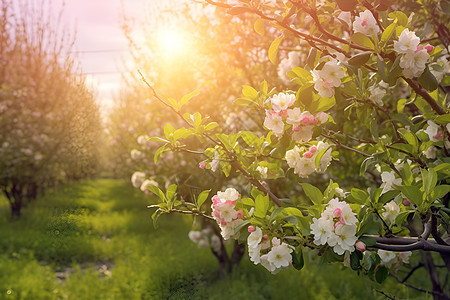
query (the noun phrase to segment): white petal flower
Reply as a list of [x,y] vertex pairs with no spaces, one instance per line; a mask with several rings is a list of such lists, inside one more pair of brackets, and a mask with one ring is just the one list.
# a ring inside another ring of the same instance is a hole
[[275,134],[275,135],[280,136],[283,134],[284,130],[284,123],[282,119],[282,117],[275,113],[269,112],[271,111],[266,110],[266,116],[263,124],[268,130],[272,130]]
[[387,267],[389,268],[390,267],[396,262],[396,256],[394,252],[391,251],[381,250],[382,249],[378,250],[378,254],[380,257],[382,265],[383,264]]
[[400,208],[397,203],[393,202],[395,201],[390,201],[390,202],[384,205],[385,212],[382,213],[382,218],[383,216],[384,220],[390,224],[392,224],[394,223],[396,218],[399,214],[400,212]]
[[402,179],[400,178],[395,179],[395,175],[394,171],[390,171],[392,172],[382,172],[381,176],[382,182],[381,186],[379,187],[383,188],[382,193],[383,194],[387,192],[387,191],[394,190],[395,186],[397,186],[401,185],[402,181]]
[[295,94],[284,93],[280,93],[271,97],[270,100],[272,104],[273,109],[275,112],[279,112],[287,109],[295,103],[296,99]]
[[403,75],[407,78],[419,77],[423,72],[425,70],[426,64],[430,56],[425,49],[418,51],[409,51],[401,57],[399,66],[403,69]]
[[141,186],[145,179],[145,173],[141,172],[134,172],[132,175],[131,180],[133,187],[138,188]]
[[397,53],[401,54],[405,54],[409,51],[413,51],[412,52],[416,51],[418,46],[420,42],[420,38],[416,36],[415,32],[411,31],[408,29],[404,29],[400,35],[398,39],[398,41],[394,41],[394,49]]
[[271,264],[272,264],[277,268],[288,267],[292,261],[292,257],[290,253],[293,251],[291,247],[284,243],[281,244],[281,245],[273,247],[269,253],[267,258],[270,263]]
[[249,247],[250,248],[254,248],[258,246],[262,239],[262,230],[258,227],[256,227],[255,231],[251,232],[247,239],[247,243]]
[[430,140],[434,142],[438,142],[438,141],[442,140],[443,136],[442,130],[441,130],[440,126],[434,123],[434,122],[430,120],[428,121],[427,122],[428,126],[426,130],[424,132],[428,135]]
[[386,90],[380,88],[376,86],[372,86],[368,89],[370,93],[371,94],[369,98],[373,103],[379,105],[379,106],[383,106],[383,102],[382,99],[386,94]]
[[198,243],[201,238],[201,234],[202,235],[200,231],[190,231],[188,234],[188,235],[192,242],[197,243]]
[[355,17],[355,21],[353,23],[353,29],[355,33],[358,32],[368,36],[376,36],[380,31],[380,29],[377,24],[376,20],[373,15],[369,10],[365,10],[365,11],[360,13],[359,16]]

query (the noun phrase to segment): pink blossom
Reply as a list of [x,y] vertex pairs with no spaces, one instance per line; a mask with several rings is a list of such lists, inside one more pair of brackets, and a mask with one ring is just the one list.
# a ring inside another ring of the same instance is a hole
[[309,152],[314,153],[317,151],[317,147],[316,146],[312,146],[309,148]]
[[307,158],[311,158],[313,155],[313,153],[309,151],[305,153],[304,152],[303,157]]
[[253,226],[248,226],[248,232],[250,232],[250,233],[254,231],[255,231],[255,227]]
[[359,250],[361,252],[365,252],[366,250],[366,245],[361,241],[357,241],[359,242],[356,242],[355,246],[357,250]]

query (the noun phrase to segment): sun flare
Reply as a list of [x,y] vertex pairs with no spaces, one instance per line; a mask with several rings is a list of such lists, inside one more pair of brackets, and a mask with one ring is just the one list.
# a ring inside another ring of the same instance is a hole
[[179,30],[171,29],[163,29],[158,32],[157,37],[157,45],[162,55],[166,58],[170,59],[174,59],[186,56],[189,50],[189,45],[187,35],[183,32]]

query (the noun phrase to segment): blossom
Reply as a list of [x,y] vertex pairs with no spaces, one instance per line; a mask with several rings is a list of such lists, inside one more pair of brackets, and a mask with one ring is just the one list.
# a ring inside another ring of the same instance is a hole
[[312,72],[314,84],[315,82],[314,87],[321,97],[332,97],[334,94],[334,87],[339,87],[341,84],[341,80],[345,75],[343,68],[339,65],[337,60],[331,57],[330,60],[324,64],[321,70],[314,69]]
[[411,31],[408,29],[404,29],[400,35],[397,41],[394,41],[394,49],[397,53],[401,54],[405,54],[410,53],[416,51],[418,46],[420,42],[420,38],[416,36],[415,32]]
[[369,99],[375,104],[380,105],[378,106],[383,106],[383,103],[382,98],[386,95],[386,91],[376,86],[371,86],[369,89],[370,95]]
[[356,229],[357,229],[356,225],[349,225],[341,224],[336,227],[335,231],[335,235],[332,237],[335,237],[336,244],[333,248],[334,252],[340,255],[344,254],[345,251],[349,251],[352,252],[355,250],[354,246],[357,240],[356,233]]
[[440,126],[434,123],[433,121],[429,120],[427,122],[428,126],[426,130],[424,131],[429,137],[431,141],[436,142],[442,140],[443,136],[443,132]]
[[385,212],[382,213],[382,218],[383,216],[384,220],[391,224],[393,224],[394,223],[396,218],[400,212],[400,208],[397,203],[393,202],[395,201],[390,201],[390,202],[384,205]]
[[263,166],[259,166],[256,168],[256,172],[257,171],[261,174],[261,178],[264,179],[268,178],[267,177],[268,168]]
[[242,211],[235,210],[236,202],[240,196],[236,189],[232,188],[228,188],[223,192],[219,191],[216,195],[212,197],[212,206],[211,204],[213,218],[215,219],[221,229],[221,234],[224,239],[228,239],[232,237],[236,237],[234,230],[237,226],[243,222],[243,215]]
[[381,175],[382,183],[380,187],[383,188],[382,193],[383,194],[391,190],[394,190],[395,187],[401,185],[402,181],[402,179],[400,178],[395,179],[395,175],[394,171],[390,171],[392,172],[382,172]]
[[133,187],[138,188],[141,186],[145,179],[145,173],[141,172],[134,172],[131,177],[131,180]]
[[390,267],[396,262],[396,256],[394,252],[392,251],[383,250],[379,249],[378,252],[379,258],[380,256],[381,262],[382,264],[389,268]]
[[433,146],[429,146],[427,150],[422,152],[425,156],[426,158],[431,159],[435,159],[436,157],[437,152],[437,148]]
[[287,109],[295,103],[296,99],[295,94],[284,93],[280,93],[273,96],[269,99],[271,101],[273,110],[278,113],[282,111]]
[[188,234],[189,238],[195,243],[198,243],[200,241],[202,234],[200,231],[190,231]]
[[274,135],[280,136],[283,134],[284,130],[284,123],[282,119],[282,117],[275,113],[269,112],[271,111],[266,110],[266,116],[263,124],[267,129],[271,130],[276,134]]
[[307,126],[298,126],[294,127],[294,131],[292,135],[292,139],[299,142],[307,142],[311,140],[313,134],[313,130],[314,126],[313,125],[309,125]]
[[288,53],[288,57],[281,60],[279,65],[278,68],[278,76],[282,79],[285,84],[289,84],[290,83],[290,79],[287,75],[286,73],[292,69],[294,67],[299,65],[300,63],[300,52],[298,51],[292,51]]
[[131,150],[131,157],[133,160],[137,160],[143,158],[144,154],[140,151],[136,149],[132,149],[134,150]]
[[268,254],[267,258],[269,263],[274,265],[277,268],[288,267],[292,261],[292,257],[290,253],[294,250],[287,244],[285,243],[280,244],[282,245],[274,246]]
[[430,57],[426,49],[420,49],[422,50],[409,51],[401,57],[399,66],[403,69],[403,75],[407,78],[419,77],[425,69],[426,63]]
[[219,159],[219,153],[216,149],[214,153],[214,158],[211,163],[211,170],[214,172],[218,169],[220,160]]
[[[325,172],[327,168],[330,164],[332,160],[332,158],[331,154],[332,150],[329,144],[325,142],[319,141],[317,145],[317,150],[316,155],[322,151],[328,148],[325,152],[321,158],[319,163],[319,167],[317,169],[318,172]],[[314,161],[316,156],[314,156]]]
[[262,238],[262,230],[258,227],[256,227],[255,231],[251,232],[248,237],[247,240],[247,241],[249,248],[253,248],[255,247],[261,242]]
[[333,231],[334,227],[333,221],[325,218],[318,218],[320,219],[313,218],[313,222],[310,227],[311,231],[311,232],[314,236],[314,244],[319,245],[325,245],[331,232]]
[[380,31],[380,29],[377,24],[376,20],[370,10],[364,10],[366,11],[360,13],[359,16],[355,17],[355,21],[353,23],[353,29],[355,33],[359,32],[365,35],[370,36],[376,36]]
[[365,243],[361,242],[363,241],[357,241],[355,245],[356,249],[363,253],[364,252],[366,251],[366,247]]

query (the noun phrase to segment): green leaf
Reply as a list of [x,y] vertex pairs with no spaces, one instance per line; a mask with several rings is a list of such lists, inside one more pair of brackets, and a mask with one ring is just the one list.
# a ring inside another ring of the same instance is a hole
[[417,153],[419,146],[419,144],[417,138],[414,134],[403,128],[401,128],[397,130],[401,135],[408,143],[409,144],[413,146],[414,153]]
[[258,97],[258,93],[253,87],[246,85],[244,85],[242,91],[243,95],[250,98],[256,98]]
[[305,193],[310,199],[314,204],[322,204],[323,199],[323,195],[321,191],[319,189],[312,185],[307,183],[301,183],[301,185]]
[[408,23],[408,17],[403,12],[399,11],[395,11],[388,14],[388,17],[395,20],[396,19],[398,20],[398,24],[406,27]]
[[434,75],[430,71],[428,66],[427,65],[424,71],[418,79],[420,84],[427,90],[429,91],[433,91],[437,89],[439,84],[437,80]]
[[258,195],[255,200],[255,209],[254,216],[258,217],[259,218],[265,218],[267,211],[269,207],[269,197],[267,196]]
[[362,258],[363,257],[361,252],[357,250],[356,250],[350,254],[350,265],[353,270],[357,270],[360,269],[360,261]]
[[270,219],[270,222],[274,221],[277,217],[284,209],[284,207],[279,207],[275,208],[272,212],[269,221]]
[[283,36],[279,36],[281,37],[276,38],[270,45],[268,53],[270,61],[275,65],[277,64],[277,55],[279,46],[282,41],[284,37]]
[[389,274],[388,269],[386,267],[382,266],[377,269],[375,273],[375,278],[378,283],[380,283],[380,284],[386,280]]
[[378,54],[377,61],[378,73],[383,81],[388,82],[387,69],[386,63],[385,62],[383,58],[379,55]]
[[376,240],[372,237],[368,236],[362,236],[358,239],[361,241],[368,247],[372,246],[376,244]]
[[351,191],[351,195],[356,201],[358,203],[362,205],[366,205],[369,198],[369,196],[367,192],[356,188],[352,188]]
[[361,46],[366,47],[371,49],[375,49],[375,47],[373,43],[370,38],[365,35],[361,33],[358,32],[354,34],[353,35],[350,40],[355,43]]
[[198,90],[194,90],[194,91],[188,94],[183,96],[180,101],[180,105],[179,109],[180,108],[184,105],[192,98],[195,96],[199,95],[200,92]]
[[301,270],[304,266],[304,261],[303,257],[302,248],[303,247],[299,246],[291,253],[292,257],[292,264],[296,270]]
[[164,194],[158,187],[151,185],[149,187],[148,185],[148,190],[149,190],[155,195],[163,202],[167,202],[166,196]]
[[443,197],[450,192],[450,185],[437,185],[439,186],[435,186],[432,193],[432,199],[431,199],[433,202],[438,199]]
[[207,199],[211,190],[205,190],[201,192],[198,196],[197,201],[197,205],[199,211],[202,205]]
[[173,202],[174,199],[176,195],[177,186],[176,184],[172,184],[167,188],[166,195],[168,202]]
[[364,52],[356,55],[355,55],[348,60],[348,63],[353,66],[361,66],[365,64],[370,58],[370,56],[373,54],[370,52]]
[[401,226],[405,221],[409,215],[410,213],[414,213],[414,211],[403,211],[398,214],[395,220],[395,224],[398,226]]
[[154,161],[155,165],[158,161],[162,153],[169,151],[171,150],[167,149],[166,150],[166,145],[161,146],[155,153],[154,158]]
[[404,108],[407,102],[407,99],[400,99],[399,101],[398,99],[397,106],[397,112],[399,113],[403,113]]
[[211,122],[205,126],[205,131],[207,131],[212,130],[218,126],[218,123],[214,122]]
[[418,207],[421,206],[421,205],[423,201],[423,193],[424,192],[420,191],[419,187],[415,186],[398,186],[398,188],[402,193],[405,197]]
[[254,24],[254,29],[259,35],[264,36],[265,32],[264,25],[264,19],[260,18],[256,20]]
[[441,115],[437,116],[434,120],[435,123],[441,124],[445,124],[450,123],[450,114],[444,114],[446,115]]
[[255,201],[254,203],[253,199],[249,198],[242,198],[241,201],[244,205],[255,206]]
[[283,209],[283,213],[287,215],[303,218],[304,217],[302,213],[298,208],[292,207],[286,207]]
[[171,139],[171,134],[173,134],[175,130],[174,126],[170,125],[172,124],[167,123],[164,128],[164,133],[167,140],[171,140],[172,138]]
[[426,169],[421,169],[422,179],[423,188],[426,194],[429,195],[436,185],[437,183],[437,174],[435,170],[431,168],[430,167],[429,171],[425,170]]
[[238,225],[234,228],[234,233],[236,234],[243,228],[251,223],[249,220],[247,220],[243,222]]
[[157,209],[152,215],[153,225],[156,230],[158,227],[158,220],[161,215],[164,212],[160,209]]
[[383,32],[381,38],[381,42],[383,42],[385,43],[390,40],[392,36],[395,31],[395,29],[397,25],[397,20],[396,20],[388,26]]
[[316,155],[315,160],[315,168],[318,169],[320,164],[320,161],[323,156],[328,150],[329,149],[332,147],[330,146],[328,147],[327,148],[322,150]]

